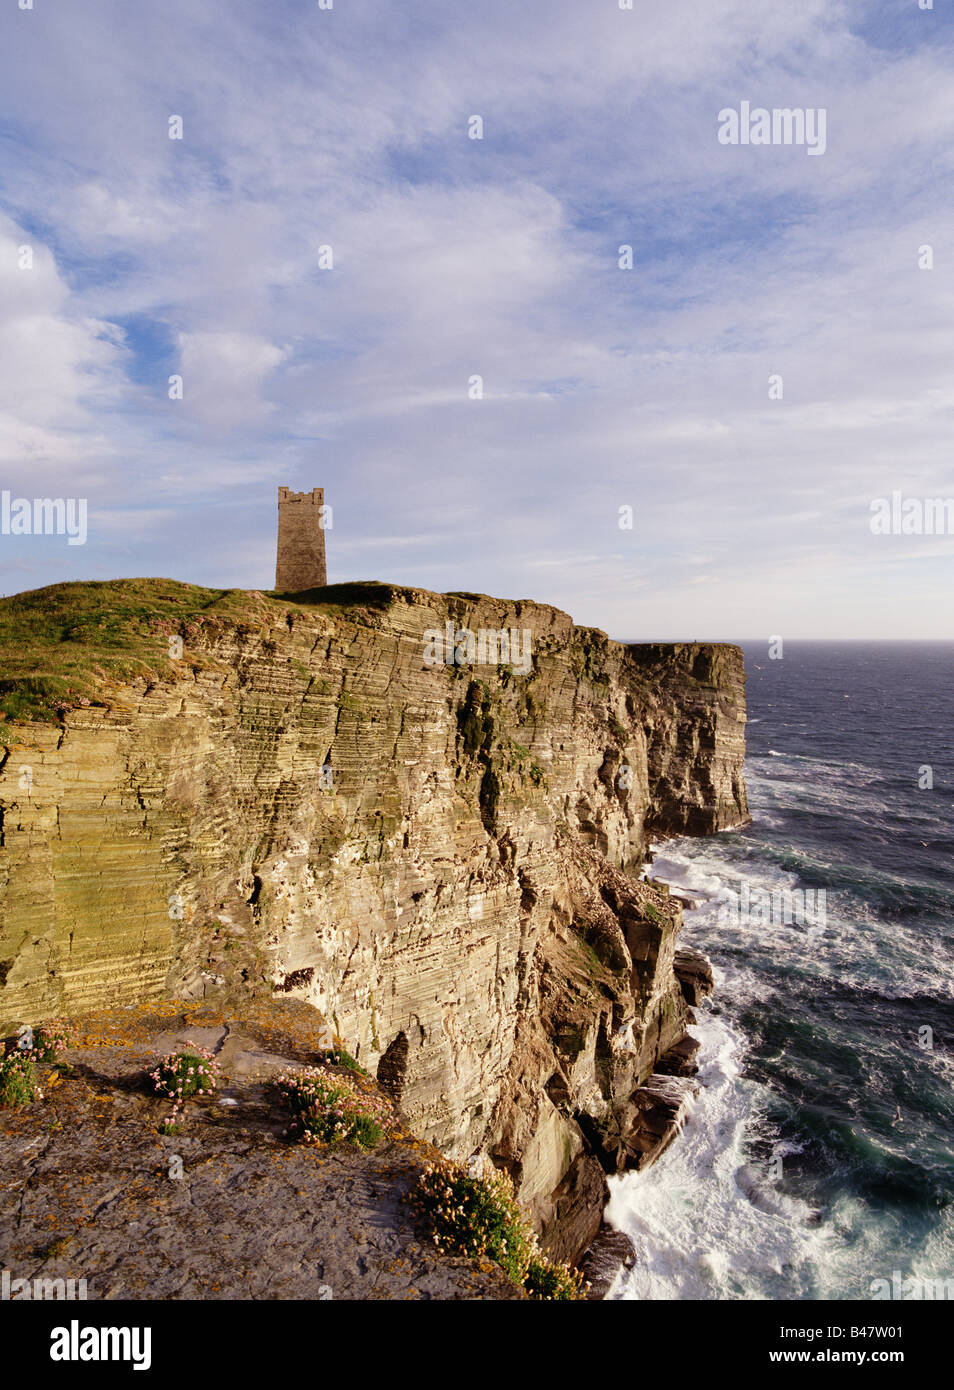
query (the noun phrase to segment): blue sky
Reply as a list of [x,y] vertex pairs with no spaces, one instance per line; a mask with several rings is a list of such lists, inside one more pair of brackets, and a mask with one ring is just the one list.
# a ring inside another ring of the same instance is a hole
[[[952,496],[954,32],[948,0],[863,1],[639,0],[626,12],[613,0],[453,0],[254,3],[250,0],[166,0],[146,7],[119,0],[35,0],[32,11],[4,5],[0,30],[0,484],[14,495],[87,497],[89,541],[0,535],[0,593],[68,579],[155,574],[221,587],[266,588],[273,583],[277,485],[324,486],[335,517],[328,539],[329,579],[369,578],[541,600],[621,637],[949,637],[953,536],[873,536],[868,522],[873,498]],[[742,103],[827,110],[827,150],[719,144],[718,111]],[[618,269],[619,245],[633,245],[633,270]],[[934,270],[917,268],[921,245],[934,247]],[[183,400],[168,399],[169,375],[183,376]],[[483,117],[484,139],[467,139],[470,116]],[[770,375],[783,376],[783,400],[768,399]],[[618,528],[620,506],[634,507],[633,530]],[[183,140],[167,138],[171,115],[183,117]],[[18,269],[20,246],[34,249],[33,270]],[[322,245],[333,247],[334,270],[318,268]],[[469,400],[468,381],[483,377],[484,399]]]

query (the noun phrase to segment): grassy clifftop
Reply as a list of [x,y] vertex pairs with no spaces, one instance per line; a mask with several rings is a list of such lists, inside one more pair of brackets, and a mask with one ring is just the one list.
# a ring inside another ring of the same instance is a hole
[[[54,722],[62,709],[80,704],[100,704],[109,685],[137,678],[153,681],[169,670],[169,637],[186,637],[227,627],[259,631],[287,608],[303,605],[336,614],[353,607],[386,608],[398,590],[393,586],[372,582],[337,585],[299,595],[267,595],[256,591],[212,589],[165,579],[144,578],[110,581],[83,581],[60,584],[0,599],[0,740],[8,733],[10,724],[20,721]],[[194,665],[197,657],[192,646],[189,662]]]

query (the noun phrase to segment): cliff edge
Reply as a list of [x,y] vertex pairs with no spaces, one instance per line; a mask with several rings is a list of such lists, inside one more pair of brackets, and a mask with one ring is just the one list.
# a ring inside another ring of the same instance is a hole
[[[744,664],[738,647],[710,644],[625,646],[545,605],[368,583],[284,596],[211,591],[160,579],[62,585],[0,601],[0,759],[0,1020],[7,1031],[17,1023],[163,999],[225,1004],[285,996],[313,1006],[399,1104],[412,1130],[454,1158],[484,1155],[507,1170],[555,1257],[578,1259],[598,1227],[606,1173],[640,1162],[646,1148],[647,1087],[685,1037],[688,1003],[673,968],[680,909],[663,886],[638,880],[650,835],[706,834],[744,821]],[[516,633],[509,660],[471,664],[460,633]],[[433,656],[440,633],[453,633],[442,660]]]

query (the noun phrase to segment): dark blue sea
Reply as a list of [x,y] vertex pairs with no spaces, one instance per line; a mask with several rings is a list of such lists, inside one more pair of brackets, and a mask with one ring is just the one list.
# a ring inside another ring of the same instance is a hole
[[[651,1170],[614,1181],[608,1217],[633,1237],[638,1265],[612,1292],[616,1298],[821,1299],[884,1297],[887,1281],[906,1298],[930,1297],[941,1279],[954,1292],[954,644],[785,643],[782,659],[769,659],[767,643],[745,645],[748,681],[747,778],[753,825],[700,840],[678,839],[658,846],[650,873],[688,891],[700,905],[686,915],[682,942],[702,949],[715,965],[716,989],[691,1031],[702,1040],[700,1090],[682,1136]],[[814,891],[815,914],[795,920],[793,892]],[[750,912],[730,912],[746,887]]]

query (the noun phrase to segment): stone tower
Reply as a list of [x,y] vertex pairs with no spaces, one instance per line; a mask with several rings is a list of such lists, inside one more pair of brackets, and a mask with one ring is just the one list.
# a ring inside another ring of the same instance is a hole
[[278,487],[278,539],[275,590],[297,592],[323,586],[327,584],[323,505],[323,488],[314,488],[311,493],[292,492],[286,487]]

